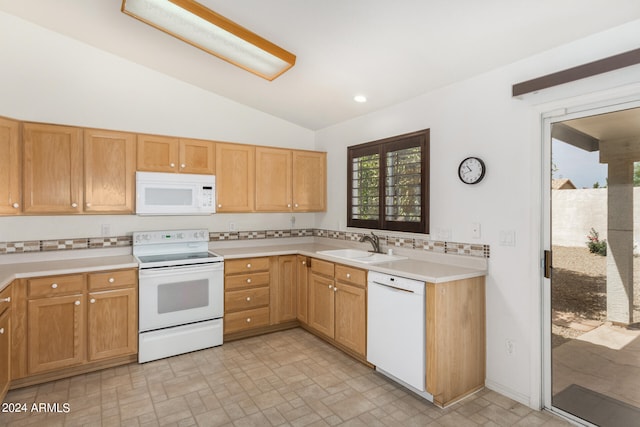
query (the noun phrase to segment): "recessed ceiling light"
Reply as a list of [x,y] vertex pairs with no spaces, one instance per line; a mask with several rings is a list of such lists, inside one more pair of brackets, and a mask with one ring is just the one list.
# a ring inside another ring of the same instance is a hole
[[354,101],[359,103],[363,103],[367,102],[367,98],[363,95],[358,95],[354,96]]

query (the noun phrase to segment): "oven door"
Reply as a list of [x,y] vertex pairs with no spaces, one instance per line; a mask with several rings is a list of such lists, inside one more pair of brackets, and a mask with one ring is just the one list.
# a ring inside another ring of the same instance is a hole
[[143,269],[139,270],[139,330],[142,332],[222,317],[224,308],[224,263],[220,262],[206,265]]

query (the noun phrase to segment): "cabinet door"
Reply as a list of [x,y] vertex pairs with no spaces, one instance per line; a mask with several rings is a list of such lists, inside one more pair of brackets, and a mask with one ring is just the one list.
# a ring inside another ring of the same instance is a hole
[[23,175],[24,195],[23,212],[28,213],[79,213],[82,209],[82,130],[78,128],[30,123],[25,123],[23,127]]
[[84,134],[84,166],[85,212],[98,213],[133,213],[135,184],[135,135],[127,133],[89,129],[85,129]]
[[297,300],[296,291],[297,259],[296,255],[278,256],[278,278],[277,283],[272,285],[272,292],[275,292],[274,305],[272,308],[272,314],[274,313],[273,323],[279,323],[287,321],[295,320],[297,316],[296,310]]
[[271,212],[284,212],[291,211],[292,207],[292,154],[290,150],[262,147],[256,147],[256,211]]
[[20,174],[21,168],[20,162],[21,158],[20,143],[19,122],[3,118],[0,118],[0,154],[0,190],[0,214],[8,214],[13,215],[21,213],[21,205],[22,204]]
[[331,338],[334,338],[334,291],[333,287],[334,283],[333,279],[311,274],[309,281],[308,306],[309,312],[309,326],[319,332]]
[[137,329],[137,297],[135,288],[126,288],[115,290],[89,293],[88,316],[88,360],[93,361],[137,353],[137,342],[138,338]]
[[296,260],[297,266],[297,319],[304,324],[308,324],[308,292],[309,270],[308,266],[309,262],[307,257],[298,255]]
[[359,354],[365,357],[366,349],[366,290],[362,288],[337,282],[335,296],[335,340],[339,343],[349,348]]
[[10,380],[10,324],[10,312],[5,310],[4,314],[0,315],[0,403],[2,402],[7,392]]
[[301,151],[293,151],[293,210],[301,212],[316,211],[326,211],[326,153],[321,152]]
[[180,139],[179,154],[180,165],[179,170],[181,173],[202,174],[215,174],[215,147],[214,142],[210,141],[185,139]]
[[216,178],[217,212],[249,212],[254,210],[255,178],[255,146],[238,144],[216,143]]
[[75,295],[28,300],[28,353],[29,373],[33,374],[80,364],[84,358],[85,333],[84,306],[84,298],[81,294]]
[[167,172],[178,172],[179,160],[179,138],[174,138],[161,136],[147,135],[138,135],[137,140],[137,170],[142,171]]

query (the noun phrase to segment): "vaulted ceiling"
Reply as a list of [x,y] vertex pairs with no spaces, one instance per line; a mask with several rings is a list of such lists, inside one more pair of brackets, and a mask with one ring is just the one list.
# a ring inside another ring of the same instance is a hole
[[[0,0],[0,10],[228,98],[310,129],[318,129],[410,99],[424,93],[609,28],[640,18],[640,2],[634,0],[384,0],[200,0],[204,5],[297,55],[297,64],[271,83],[205,53],[121,13],[121,0]],[[355,94],[365,94],[369,101],[363,105],[352,101]]]

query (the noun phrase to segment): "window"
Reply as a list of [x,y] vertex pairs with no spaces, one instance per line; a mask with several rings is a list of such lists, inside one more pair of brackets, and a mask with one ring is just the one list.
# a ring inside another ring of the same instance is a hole
[[413,133],[348,147],[348,213],[347,226],[355,227],[424,233],[428,233],[429,196],[428,192],[429,162],[429,129]]

